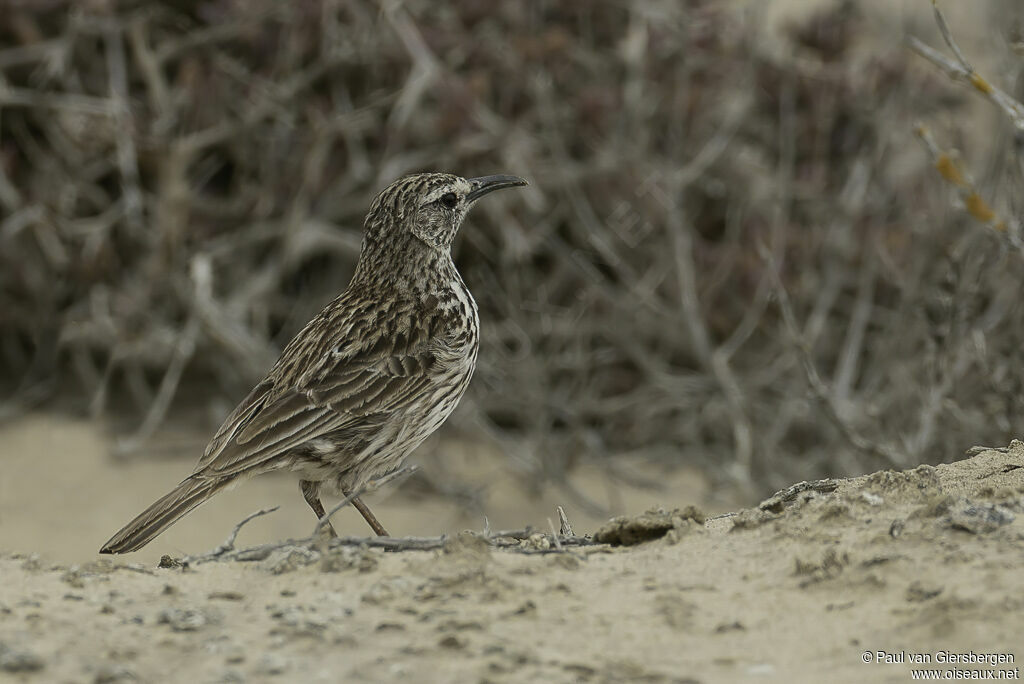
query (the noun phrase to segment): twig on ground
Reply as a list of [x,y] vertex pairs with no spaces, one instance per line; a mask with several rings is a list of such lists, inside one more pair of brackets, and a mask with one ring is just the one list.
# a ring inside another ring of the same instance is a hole
[[[442,550],[451,538],[447,534],[435,537],[339,537],[330,539],[325,543],[312,537],[264,544],[236,550],[227,541],[212,551],[194,556],[188,556],[181,560],[182,567],[209,562],[249,562],[265,560],[273,553],[287,549],[301,549],[306,555],[326,552],[333,548],[350,547],[378,548],[393,552]],[[557,534],[541,536],[550,541],[551,548],[539,548],[527,542],[538,534],[529,528],[518,530],[499,531],[488,534],[473,532],[467,533],[486,541],[495,549],[528,555],[566,552],[566,548],[598,545],[591,538]],[[270,511],[261,511],[240,523],[239,527],[253,517]]]
[[965,455],[973,457],[978,455],[987,451],[994,451],[1002,453],[1008,453],[1010,447],[993,447],[978,445],[965,449]]
[[571,525],[568,519],[564,509],[560,504],[556,509],[560,523],[559,534],[570,537],[575,536]]
[[814,481],[804,481],[790,486],[783,490],[777,492],[767,499],[760,503],[758,507],[762,510],[777,512],[783,508],[785,504],[795,500],[799,494],[806,492],[831,493],[839,487],[839,481],[832,479],[823,479]]
[[189,556],[181,561],[182,565],[195,564],[199,562],[215,559],[234,550],[234,544],[239,533],[243,526],[255,518],[263,516],[278,510],[280,506],[274,506],[269,508],[263,509],[250,514],[237,523],[224,541],[219,546],[208,552],[199,556]]
[[555,527],[553,522],[551,518],[548,518],[547,520],[549,528],[551,535],[551,539],[555,546],[557,550],[561,551],[563,547],[559,539],[559,534]]

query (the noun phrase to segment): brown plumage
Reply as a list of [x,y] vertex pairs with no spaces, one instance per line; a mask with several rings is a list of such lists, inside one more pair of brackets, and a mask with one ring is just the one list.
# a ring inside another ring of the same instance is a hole
[[[348,289],[315,317],[290,341],[269,373],[232,412],[214,436],[192,474],[118,532],[101,548],[101,553],[125,553],[142,547],[181,517],[223,489],[247,477],[281,468],[298,473],[302,494],[319,519],[324,513],[320,500],[321,486],[344,495],[393,470],[451,414],[467,387],[476,364],[479,343],[477,306],[451,260],[450,245],[472,203],[493,190],[527,184],[513,175],[464,179],[453,175],[432,173],[401,177],[376,197],[368,213],[360,258]],[[378,535],[387,533],[358,497],[353,503]]]

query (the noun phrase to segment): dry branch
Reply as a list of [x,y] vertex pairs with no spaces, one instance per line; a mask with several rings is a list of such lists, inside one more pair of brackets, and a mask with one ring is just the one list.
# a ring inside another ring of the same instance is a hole
[[[880,45],[867,23],[849,20],[839,2],[767,39],[757,15],[736,15],[714,0],[692,2],[517,4],[484,13],[470,3],[438,10],[426,2],[201,3],[195,11],[169,3],[20,3],[16,22],[0,22],[0,382],[5,393],[0,415],[12,416],[65,392],[100,411],[138,406],[128,446],[137,446],[173,411],[180,388],[199,385],[212,424],[252,387],[293,333],[345,285],[357,255],[364,212],[375,192],[401,172],[439,168],[469,175],[509,171],[530,178],[529,190],[474,211],[457,246],[457,262],[480,304],[483,342],[478,373],[454,426],[501,447],[511,469],[533,487],[556,482],[580,508],[605,513],[609,502],[579,487],[567,474],[582,461],[613,463],[624,454],[697,464],[737,482],[767,487],[866,470],[870,459],[953,459],[965,443],[1004,443],[1024,413],[1019,353],[1024,316],[1005,284],[1019,281],[1019,263],[1004,258],[1007,243],[968,235],[928,192],[934,171],[898,132],[949,104],[948,91],[916,73],[902,44]],[[977,181],[951,163],[967,211],[1017,239],[1020,153],[995,143]],[[913,49],[993,102],[1018,129],[1021,107],[974,70],[938,12],[950,57],[915,42]],[[432,468],[434,487],[477,503],[487,492],[460,482],[457,468]],[[773,267],[758,251],[769,244]]]

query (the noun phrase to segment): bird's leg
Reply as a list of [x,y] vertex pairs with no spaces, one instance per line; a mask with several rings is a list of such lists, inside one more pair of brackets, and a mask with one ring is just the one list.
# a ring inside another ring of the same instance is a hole
[[[375,533],[379,536],[390,536],[387,531],[377,519],[366,504],[358,496],[352,499],[351,503],[360,513]],[[348,497],[349,493],[345,492],[345,496]]]
[[[304,498],[315,514],[318,520],[322,519],[326,513],[319,496],[320,484],[319,482],[304,480],[300,480],[300,488]],[[325,525],[331,537],[336,537],[338,536],[330,522]]]

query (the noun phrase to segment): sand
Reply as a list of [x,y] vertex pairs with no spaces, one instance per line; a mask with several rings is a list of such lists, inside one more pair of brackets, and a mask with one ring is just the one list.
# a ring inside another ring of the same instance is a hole
[[[191,516],[204,535],[173,531],[130,559],[94,556],[96,520],[113,529],[132,508],[117,489],[98,498],[97,475],[51,469],[55,489],[79,512],[52,512],[62,540],[59,545],[11,530],[18,484],[4,478],[0,525],[0,679],[15,681],[291,681],[554,682],[909,681],[914,658],[930,657],[930,669],[1019,674],[1024,545],[1024,445],[1016,441],[1005,453],[989,450],[956,463],[801,485],[758,506],[698,523],[671,512],[701,500],[671,491],[647,492],[649,506],[660,503],[666,523],[659,538],[630,546],[595,545],[546,554],[498,550],[441,522],[451,517],[441,502],[422,500],[426,527],[445,527],[451,536],[442,550],[390,552],[361,548],[280,552],[258,562],[214,562],[174,568],[155,567],[160,554],[202,553],[224,539],[233,502]],[[258,518],[239,538],[239,546],[306,533],[309,520]],[[298,496],[292,483],[253,481],[242,505],[274,492]],[[180,469],[180,460],[153,465],[107,466],[104,470]],[[1014,663],[943,663],[951,658],[1014,658]],[[87,448],[87,424],[65,426]],[[520,500],[521,523],[534,514],[532,502]],[[341,534],[363,532],[351,514]],[[91,538],[72,542],[79,519]],[[140,503],[163,488],[159,481],[140,494]],[[598,531],[589,523],[575,523],[577,533]],[[541,517],[550,517],[542,495],[537,504]],[[381,515],[400,510],[381,500]],[[5,450],[17,435],[5,429]]]

